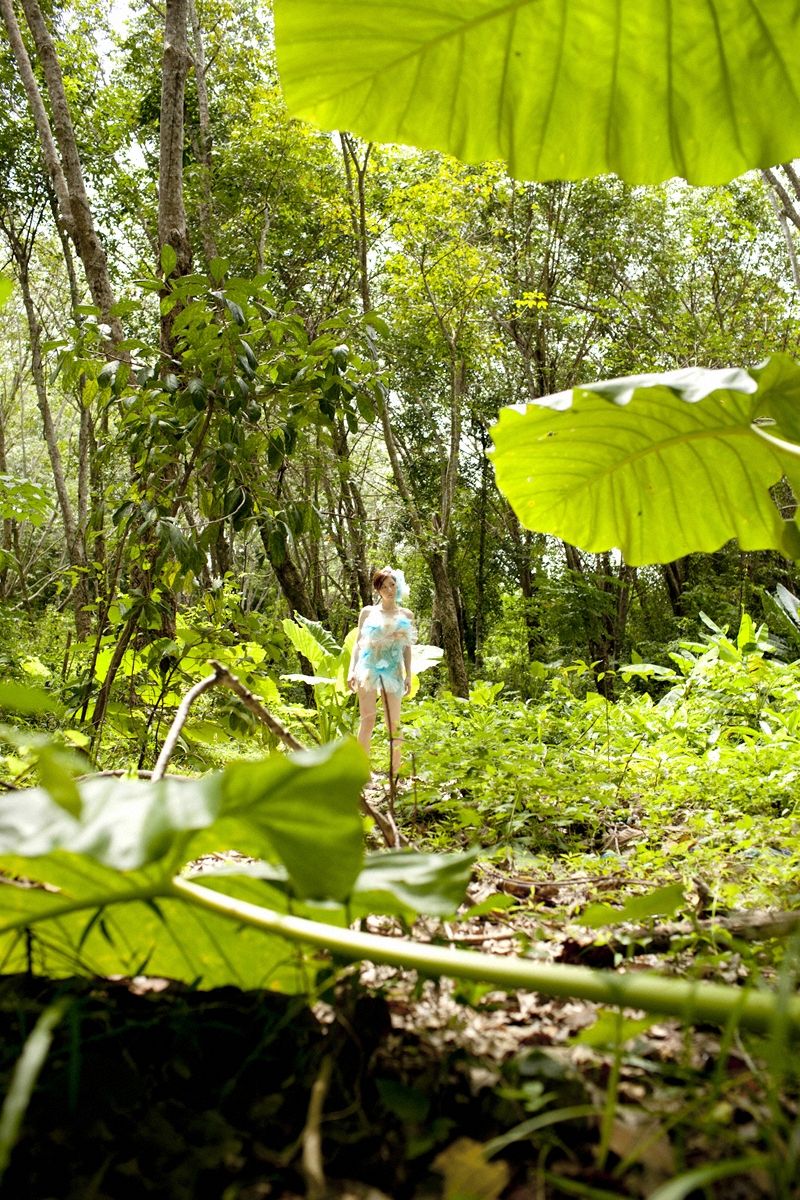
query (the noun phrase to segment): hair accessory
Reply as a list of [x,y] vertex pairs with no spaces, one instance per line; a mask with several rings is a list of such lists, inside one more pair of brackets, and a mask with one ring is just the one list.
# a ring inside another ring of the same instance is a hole
[[408,586],[403,571],[399,569],[393,569],[392,573],[396,583],[396,589],[395,598],[398,603],[403,603],[408,594]]
[[386,565],[381,569],[383,573],[391,575],[395,581],[396,585],[395,599],[397,603],[402,603],[404,599],[408,596],[409,589],[405,577],[404,572],[389,565]]

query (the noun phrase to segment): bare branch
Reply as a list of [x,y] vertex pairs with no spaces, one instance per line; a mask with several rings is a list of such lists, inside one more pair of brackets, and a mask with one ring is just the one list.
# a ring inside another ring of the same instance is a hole
[[206,677],[193,686],[185,695],[179,707],[166,738],[152,774],[151,779],[154,783],[163,777],[181,731],[187,719],[192,703],[203,693],[220,682],[219,670],[215,669],[214,674]]
[[256,696],[221,664],[215,660],[211,660],[211,665],[216,669],[216,681],[232,690],[243,702],[248,709],[281,741],[292,751],[299,751],[305,748],[284,725],[263,706]]
[[769,169],[761,172],[762,177],[778,195],[782,203],[782,208],[785,216],[800,229],[800,217],[789,194],[773,170]]

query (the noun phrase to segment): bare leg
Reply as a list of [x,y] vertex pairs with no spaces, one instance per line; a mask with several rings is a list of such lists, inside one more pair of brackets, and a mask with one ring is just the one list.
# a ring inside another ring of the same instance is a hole
[[384,713],[391,746],[391,767],[392,775],[396,777],[401,763],[401,749],[402,737],[400,731],[400,718],[401,696],[383,690],[382,695]]
[[377,705],[377,692],[373,690],[358,688],[358,697],[360,716],[360,721],[357,739],[367,754],[369,754],[372,735],[376,719]]

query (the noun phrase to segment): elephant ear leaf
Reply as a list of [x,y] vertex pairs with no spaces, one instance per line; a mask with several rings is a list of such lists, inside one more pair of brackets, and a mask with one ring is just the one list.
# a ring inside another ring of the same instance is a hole
[[601,0],[584,3],[544,0],[444,0],[424,5],[415,0],[275,0],[277,63],[290,113],[328,129],[348,129],[368,140],[403,143],[446,151],[468,162],[505,159],[513,176],[528,179],[576,179],[613,171],[630,183],[654,183],[677,175],[704,185],[724,182],[754,167],[766,167],[800,155],[800,56],[787,51],[797,43],[799,18],[795,0],[771,0],[771,4],[699,4],[694,0],[655,4]]
[[526,528],[550,534],[590,552],[618,548],[630,565],[670,561],[693,551],[712,552],[734,537],[745,550],[775,548],[791,559],[800,557],[800,532],[794,520],[783,520],[769,490],[784,477],[800,496],[800,368],[785,356],[776,355],[759,369],[713,371],[694,367],[661,375],[628,377],[577,388],[523,408],[504,409],[492,432],[497,483]]

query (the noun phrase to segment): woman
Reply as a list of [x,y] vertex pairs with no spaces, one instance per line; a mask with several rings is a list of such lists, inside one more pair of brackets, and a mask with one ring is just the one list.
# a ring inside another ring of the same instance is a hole
[[401,750],[399,730],[401,699],[409,692],[411,683],[411,648],[414,636],[413,613],[399,604],[405,597],[406,587],[403,572],[387,566],[375,573],[372,583],[379,602],[361,609],[358,625],[358,636],[353,649],[347,683],[358,694],[360,717],[358,740],[368,754],[376,718],[379,692],[387,725],[391,748],[391,773],[396,776],[400,764]]

